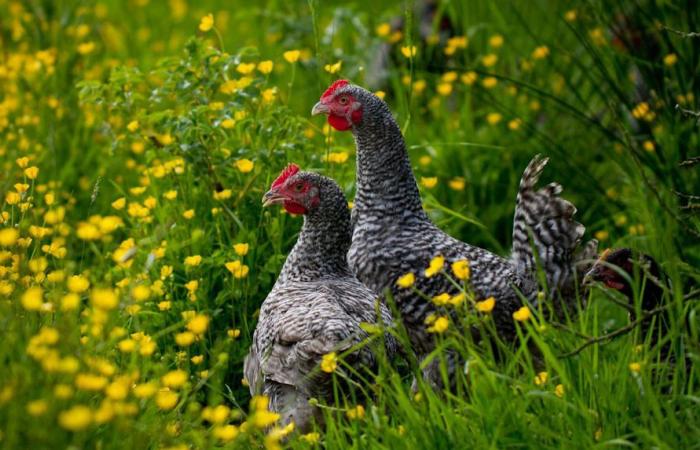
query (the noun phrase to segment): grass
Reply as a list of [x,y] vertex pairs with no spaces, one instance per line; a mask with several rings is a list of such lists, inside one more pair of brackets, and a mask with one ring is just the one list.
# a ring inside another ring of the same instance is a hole
[[[593,340],[630,324],[626,312],[603,289],[595,288],[583,309],[561,327],[538,320],[521,326],[521,340],[500,359],[449,329],[443,346],[458,349],[469,363],[457,395],[410,389],[416,362],[394,365],[384,357],[378,378],[365,382],[374,396],[358,409],[352,392],[323,407],[329,424],[317,434],[288,436],[289,448],[571,448],[618,447],[697,448],[700,440],[697,297],[700,256],[697,155],[698,146],[698,16],[693,7],[669,2],[531,2],[526,5],[491,2],[438,2],[437,9],[465,41],[432,40],[418,31],[424,19],[410,2],[266,2],[262,4],[170,1],[0,2],[0,135],[2,222],[0,226],[0,362],[0,448],[143,448],[278,447],[284,430],[263,434],[269,419],[241,382],[242,368],[259,309],[299,231],[300,219],[260,208],[260,197],[289,160],[337,179],[352,198],[354,175],[354,145],[349,135],[331,132],[308,113],[329,82],[341,76],[383,92],[403,128],[425,204],[436,224],[456,237],[505,255],[509,252],[515,194],[522,170],[536,152],[551,156],[543,181],[560,181],[586,229],[606,247],[630,247],[654,256],[672,283],[663,297],[671,327],[657,346],[635,326],[611,340]],[[200,19],[213,12],[213,29],[199,30]],[[400,19],[407,25],[402,34],[383,25]],[[401,47],[417,46],[415,57],[403,57]],[[645,280],[634,279],[637,306]],[[660,346],[670,344],[672,362],[663,359]],[[376,54],[386,51],[388,63],[378,67]]]

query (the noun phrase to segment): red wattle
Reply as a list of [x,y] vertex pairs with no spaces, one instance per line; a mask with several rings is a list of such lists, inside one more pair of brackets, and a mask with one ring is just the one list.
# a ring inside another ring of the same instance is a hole
[[286,200],[283,205],[285,209],[288,213],[299,215],[306,214],[307,210],[301,205],[297,203],[290,200]]
[[330,114],[328,117],[328,123],[334,128],[339,131],[345,131],[350,129],[352,125],[345,117]]

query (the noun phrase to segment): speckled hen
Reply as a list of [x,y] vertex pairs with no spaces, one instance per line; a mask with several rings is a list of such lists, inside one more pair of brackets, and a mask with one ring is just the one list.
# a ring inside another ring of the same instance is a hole
[[[524,173],[517,199],[515,216],[513,252],[509,260],[488,251],[459,241],[438,229],[424,211],[401,132],[386,103],[365,89],[340,80],[332,84],[313,108],[312,114],[327,114],[329,124],[337,130],[352,132],[356,143],[357,153],[356,194],[352,216],[353,236],[348,258],[350,266],[361,281],[378,293],[389,289],[401,312],[415,351],[420,355],[427,355],[434,347],[434,338],[426,331],[425,318],[436,310],[436,305],[410,290],[397,287],[396,280],[410,271],[417,275],[415,287],[432,297],[444,292],[455,294],[457,289],[443,276],[425,277],[424,270],[434,256],[442,255],[447,263],[467,259],[471,270],[470,287],[480,300],[495,296],[496,302],[492,314],[497,329],[503,338],[512,339],[515,335],[512,315],[523,303],[516,290],[532,301],[536,300],[538,289],[535,270],[538,262],[545,271],[551,298],[570,290],[577,260],[595,255],[596,243],[592,240],[578,256],[574,254],[585,228],[573,220],[574,206],[559,197],[562,188],[555,183],[535,191],[535,185],[547,161],[536,156]],[[435,370],[423,372],[432,383],[442,385]],[[536,249],[539,261],[534,256],[532,248]]]
[[[387,326],[392,319],[388,309],[377,300],[378,296],[358,281],[349,268],[346,257],[351,242],[350,213],[343,192],[333,180],[311,172],[301,172],[297,166],[291,164],[280,174],[264,197],[264,205],[281,204],[290,213],[304,215],[304,223],[296,244],[289,255],[275,284],[262,305],[250,352],[245,361],[244,372],[252,394],[268,395],[271,410],[280,413],[282,424],[294,421],[298,429],[308,430],[313,420],[320,420],[321,416],[316,408],[307,402],[311,397],[327,401],[332,401],[331,375],[318,369],[325,353],[345,351],[369,336],[359,324],[364,323],[378,324],[377,311],[381,322]],[[377,360],[368,345],[346,356],[345,361],[360,371],[364,368],[373,369]],[[386,348],[390,355],[396,351],[395,341],[387,335]]]

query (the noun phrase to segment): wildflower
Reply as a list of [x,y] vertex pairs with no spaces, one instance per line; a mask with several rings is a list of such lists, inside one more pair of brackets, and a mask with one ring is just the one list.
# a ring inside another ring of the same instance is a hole
[[575,10],[567,10],[564,15],[564,19],[568,22],[572,22],[576,20],[577,18],[577,11]]
[[365,410],[363,406],[362,405],[358,405],[353,408],[348,409],[346,412],[346,416],[351,420],[356,420],[363,419],[365,416]]
[[48,409],[48,403],[44,399],[40,399],[27,403],[26,408],[27,412],[33,417],[37,417],[45,414]]
[[464,73],[461,77],[461,81],[466,85],[472,85],[477,80],[478,76],[475,71],[471,71]]
[[234,251],[238,256],[244,256],[248,253],[249,249],[249,244],[247,243],[238,243],[233,245]]
[[530,309],[526,306],[522,306],[522,307],[512,314],[513,318],[517,321],[523,322],[526,321],[531,318],[531,314]]
[[483,56],[481,59],[482,64],[486,67],[491,67],[495,65],[499,57],[495,54],[490,54]]
[[28,157],[20,157],[15,160],[16,164],[22,169],[26,168],[28,166],[29,162],[30,161]]
[[174,388],[178,388],[183,386],[187,380],[188,376],[187,372],[177,369],[179,370],[174,370],[167,373],[161,378],[162,385],[167,387]]
[[329,73],[334,74],[340,71],[342,65],[342,61],[339,61],[333,64],[327,64],[324,66],[324,70]]
[[175,336],[175,341],[177,345],[182,347],[186,347],[190,345],[195,341],[196,337],[192,332],[186,331],[181,333],[177,333]]
[[117,210],[120,210],[124,208],[126,204],[126,198],[122,197],[111,203],[111,205],[112,207]]
[[347,152],[331,152],[326,156],[325,160],[331,163],[341,164],[347,161],[347,160],[349,156]]
[[215,426],[212,430],[212,435],[216,438],[223,442],[229,442],[233,440],[238,436],[239,432],[238,428],[234,425],[228,424],[230,425],[223,425]]
[[195,267],[201,264],[202,258],[200,255],[192,255],[194,256],[189,256],[185,258],[184,263],[185,266],[191,267]]
[[482,82],[482,86],[488,89],[492,88],[496,86],[498,82],[498,79],[494,77],[485,77]]
[[652,152],[654,152],[655,148],[654,142],[650,140],[645,140],[642,145],[644,150],[651,153]]
[[94,289],[91,294],[90,298],[91,304],[95,307],[99,309],[106,310],[110,310],[116,308],[118,304],[119,300],[117,294],[113,290],[109,289]]
[[14,245],[19,237],[19,231],[14,228],[5,228],[0,230],[0,246],[9,247]]
[[403,46],[402,48],[401,46],[401,51],[402,55],[406,58],[412,58],[416,56],[417,50],[416,46]]
[[391,26],[389,23],[385,22],[378,25],[375,30],[376,34],[380,37],[384,37],[388,36],[391,32]]
[[288,50],[290,51],[286,51],[283,53],[283,57],[288,63],[293,63],[297,62],[300,56],[300,51],[298,50]]
[[199,30],[203,32],[207,32],[211,30],[213,28],[214,24],[214,19],[213,14],[209,13],[201,18],[199,26]]
[[226,269],[229,270],[236,279],[244,278],[248,275],[249,271],[249,267],[241,263],[241,262],[237,260],[235,261],[229,262],[225,264]]
[[320,440],[320,434],[317,432],[311,432],[300,436],[302,437],[301,438],[301,439],[308,443],[313,444],[317,444]]
[[562,384],[557,384],[554,391],[555,395],[560,398],[563,398],[565,391],[564,385]]
[[274,65],[273,61],[267,60],[265,61],[261,61],[257,66],[257,68],[261,73],[266,74],[270,74],[273,69]]
[[163,195],[167,200],[172,200],[176,199],[178,194],[177,191],[173,190],[168,190],[170,191],[166,191]]
[[74,275],[69,278],[67,282],[67,287],[69,291],[75,293],[79,294],[84,292],[90,287],[90,282],[84,276],[78,275]]
[[549,55],[550,51],[548,47],[546,46],[540,46],[534,49],[532,53],[532,58],[536,60],[539,59],[543,59],[547,57]]
[[676,64],[678,60],[678,56],[674,53],[667,54],[669,55],[664,56],[663,61],[665,65],[669,67],[674,65]]
[[494,48],[499,48],[503,45],[504,39],[500,34],[496,34],[496,35],[491,36],[488,41],[490,46]]
[[432,189],[433,188],[437,185],[438,179],[437,177],[421,177],[420,181],[422,186],[428,189]]
[[639,373],[641,370],[641,364],[638,362],[633,362],[628,365],[630,371],[634,372],[635,373]]
[[188,209],[190,210],[186,210],[183,214],[183,218],[187,219],[188,220],[192,219],[195,215],[195,211],[192,209]]
[[188,330],[197,335],[201,335],[207,330],[209,323],[209,316],[198,314],[191,318],[188,322],[186,326]]
[[173,409],[176,405],[179,399],[178,394],[169,390],[162,390],[157,393],[155,400],[156,404],[160,410],[169,410]]
[[475,307],[478,311],[486,314],[491,313],[495,306],[495,298],[492,296],[484,300],[476,302]]
[[236,71],[244,75],[250,74],[255,68],[256,67],[255,63],[242,63],[237,66]]
[[237,160],[234,164],[240,173],[247,173],[251,172],[254,168],[254,162],[249,159],[239,159],[241,160]]
[[134,300],[138,302],[142,302],[150,298],[151,294],[151,289],[147,285],[141,284],[134,287],[132,291],[132,296]]
[[241,331],[239,330],[241,329],[229,329],[228,331],[227,329],[227,334],[231,339],[235,339],[240,336]]
[[464,190],[466,183],[463,177],[456,177],[454,178],[448,182],[448,186],[452,189],[457,191],[461,191]]
[[95,49],[95,43],[91,41],[87,41],[89,42],[85,42],[78,45],[77,50],[80,55],[86,55],[92,53]]
[[444,96],[448,96],[452,93],[453,87],[451,83],[442,82],[444,83],[439,83],[437,86],[437,91],[439,95]]
[[60,426],[70,431],[79,431],[88,427],[92,421],[93,417],[92,412],[89,408],[83,405],[77,405],[60,413],[58,419]]
[[80,297],[74,293],[70,293],[62,297],[61,301],[61,305],[60,309],[63,311],[71,311],[76,309],[80,304]]
[[75,380],[75,384],[78,389],[89,391],[100,391],[105,388],[109,380],[104,376],[86,373],[81,373],[76,376]]
[[431,259],[429,266],[425,271],[425,275],[427,278],[431,278],[442,270],[444,265],[445,260],[443,256],[439,255]]
[[449,326],[449,319],[444,316],[438,316],[434,321],[430,327],[428,327],[428,332],[441,334],[447,330]]
[[433,297],[432,300],[433,303],[438,306],[442,306],[447,305],[450,299],[450,295],[446,293],[442,293],[438,295]]
[[600,230],[594,233],[595,240],[596,239],[599,241],[604,241],[608,239],[609,237],[609,232],[605,230]]
[[136,350],[137,344],[135,340],[127,338],[122,340],[118,342],[117,346],[119,350],[123,353],[131,353]]
[[543,372],[540,372],[535,376],[534,381],[535,385],[540,386],[546,383],[548,379],[548,373],[545,371],[541,371]]
[[43,288],[36,286],[34,286],[27,289],[24,293],[21,298],[21,303],[24,309],[32,311],[37,311],[41,309],[43,304]]
[[323,355],[322,360],[320,365],[322,372],[330,373],[334,372],[337,368],[337,363],[338,359],[335,352],[331,352]]
[[161,311],[166,311],[171,309],[171,302],[169,301],[162,301],[157,304],[158,309]]
[[39,171],[38,167],[34,166],[25,169],[24,172],[25,176],[30,179],[33,180],[37,178]]
[[138,398],[148,398],[152,396],[157,392],[158,388],[157,384],[152,382],[137,384],[133,389],[134,396]]
[[508,122],[508,128],[511,130],[515,131],[519,129],[522,124],[522,120],[519,118],[514,118]]
[[486,118],[487,122],[491,125],[495,125],[501,121],[502,117],[503,116],[499,113],[493,112],[488,114]]

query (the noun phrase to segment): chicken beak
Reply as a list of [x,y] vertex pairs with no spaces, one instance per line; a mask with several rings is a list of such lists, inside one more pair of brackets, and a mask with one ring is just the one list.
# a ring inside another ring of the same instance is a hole
[[321,101],[317,102],[312,109],[311,114],[314,115],[324,114],[328,114],[330,113],[330,109],[329,108],[326,104]]
[[282,204],[287,198],[283,195],[276,189],[272,189],[264,194],[262,201],[263,203],[262,207],[267,207],[271,205],[278,204]]

